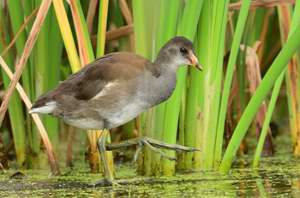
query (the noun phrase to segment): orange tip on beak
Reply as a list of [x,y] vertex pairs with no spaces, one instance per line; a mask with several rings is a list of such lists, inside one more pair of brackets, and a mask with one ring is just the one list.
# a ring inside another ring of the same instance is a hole
[[203,69],[202,65],[200,63],[199,65],[198,58],[193,54],[195,53],[190,53],[189,60],[190,60],[190,64],[196,67],[198,70],[202,71]]

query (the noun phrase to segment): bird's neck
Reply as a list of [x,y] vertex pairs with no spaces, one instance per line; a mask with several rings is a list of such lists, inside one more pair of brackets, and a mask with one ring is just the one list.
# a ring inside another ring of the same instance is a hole
[[174,60],[170,57],[168,53],[164,52],[160,52],[157,57],[153,64],[153,66],[157,68],[161,73],[161,74],[176,73],[178,66]]

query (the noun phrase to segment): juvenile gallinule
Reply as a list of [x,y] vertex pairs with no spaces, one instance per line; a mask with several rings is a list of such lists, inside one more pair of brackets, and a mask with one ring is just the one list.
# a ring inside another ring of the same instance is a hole
[[[87,65],[64,81],[59,84],[57,88],[39,97],[32,107],[29,113],[39,113],[50,114],[61,118],[67,123],[76,127],[84,129],[110,129],[121,125],[129,121],[146,110],[168,99],[172,93],[176,85],[176,71],[182,65],[193,65],[201,70],[201,68],[195,55],[192,42],[183,37],[175,37],[169,41],[163,46],[154,62],[132,53],[122,52],[108,54]],[[189,151],[193,150],[183,146],[164,144],[159,141],[148,138],[140,138],[135,141],[128,141],[125,145],[138,143],[145,144],[151,147],[161,147]],[[112,174],[106,172],[109,172],[104,153],[108,146],[105,145],[105,136],[101,136],[98,141],[98,145],[104,167],[106,174],[106,179],[112,180]],[[118,148],[121,145],[111,145],[110,149]]]

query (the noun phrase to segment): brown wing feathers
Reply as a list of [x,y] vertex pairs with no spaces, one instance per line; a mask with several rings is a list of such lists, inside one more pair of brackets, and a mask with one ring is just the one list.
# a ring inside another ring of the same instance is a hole
[[60,96],[65,95],[73,96],[78,100],[89,100],[102,91],[107,84],[108,83],[118,79],[119,80],[128,80],[144,70],[144,65],[148,63],[147,60],[139,56],[130,53],[126,53],[114,53],[100,58],[88,65],[78,72],[72,75],[66,80],[61,83],[55,90],[51,91],[44,95],[39,98],[35,103],[32,108],[44,106],[47,102],[59,100]]

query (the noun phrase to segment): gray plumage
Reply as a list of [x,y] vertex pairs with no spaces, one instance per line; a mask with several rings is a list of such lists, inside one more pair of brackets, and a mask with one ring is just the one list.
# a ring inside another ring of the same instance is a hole
[[132,53],[122,52],[108,54],[87,65],[78,72],[72,75],[66,80],[59,84],[57,88],[40,97],[34,104],[30,113],[47,113],[61,118],[67,123],[74,126],[85,129],[110,129],[121,125],[129,121],[144,111],[164,101],[169,98],[176,86],[176,71],[179,66],[185,64],[191,64],[197,60],[194,55],[192,43],[184,37],[175,37],[165,44],[158,54],[157,58],[153,63],[142,57]]

